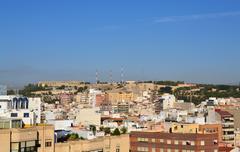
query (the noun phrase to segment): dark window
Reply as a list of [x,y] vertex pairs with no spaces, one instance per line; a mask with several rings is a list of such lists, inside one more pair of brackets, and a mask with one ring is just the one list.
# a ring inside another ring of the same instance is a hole
[[28,118],[29,117],[29,113],[24,113],[24,118]]
[[45,147],[51,147],[52,146],[52,142],[45,142]]
[[16,113],[11,113],[11,117],[18,117],[18,114]]

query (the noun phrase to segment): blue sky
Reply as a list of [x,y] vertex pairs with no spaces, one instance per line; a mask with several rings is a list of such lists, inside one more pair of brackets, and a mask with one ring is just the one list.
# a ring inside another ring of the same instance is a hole
[[36,1],[27,0],[21,1],[16,0],[8,1],[0,1],[0,83],[12,86],[45,80],[76,80],[95,81],[95,70],[98,69],[100,80],[109,81],[109,71],[112,70],[114,80],[120,80],[120,75],[121,67],[124,67],[124,79],[129,80],[183,80],[189,82],[216,83],[238,83],[240,80],[240,72],[239,68],[240,62],[240,1],[234,0],[203,0],[199,1],[187,0],[171,0],[167,1],[153,0],[149,1],[129,0],[114,1],[110,0],[72,1],[57,0],[47,1],[48,0]]

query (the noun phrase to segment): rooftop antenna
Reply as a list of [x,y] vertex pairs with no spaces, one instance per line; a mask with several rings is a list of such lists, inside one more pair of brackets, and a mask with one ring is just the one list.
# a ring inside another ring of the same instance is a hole
[[123,80],[124,76],[124,68],[122,66],[121,71],[121,82],[123,85],[124,82],[124,78]]
[[113,79],[112,70],[110,70],[110,76],[109,74],[110,78],[110,83],[112,84],[113,83]]
[[96,85],[99,81],[99,74],[97,69],[96,72]]

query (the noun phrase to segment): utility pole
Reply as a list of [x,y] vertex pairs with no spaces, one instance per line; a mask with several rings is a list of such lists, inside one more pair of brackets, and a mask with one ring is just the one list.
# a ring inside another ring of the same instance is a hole
[[111,85],[113,83],[113,79],[112,70],[110,70],[110,76],[109,74],[110,80]]

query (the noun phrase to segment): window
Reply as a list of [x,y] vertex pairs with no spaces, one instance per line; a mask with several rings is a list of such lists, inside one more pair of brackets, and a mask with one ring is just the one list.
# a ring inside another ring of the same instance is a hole
[[152,138],[152,142],[155,143],[156,141],[156,139],[154,138]]
[[179,152],[178,148],[177,150],[176,148],[174,152]]
[[138,146],[137,151],[144,152],[148,152],[148,147],[139,147]]
[[120,146],[118,144],[116,147],[116,152],[120,152]]
[[194,146],[195,144],[195,142],[193,141],[191,141],[191,146]]
[[171,149],[167,149],[167,152],[171,152]]
[[186,141],[182,141],[182,145],[186,145]]
[[22,122],[18,120],[12,120],[12,128],[21,128],[22,124]]
[[24,142],[15,143],[11,143],[11,152],[37,152],[36,141],[22,141]]
[[11,117],[18,117],[18,114],[16,113],[11,113]]
[[52,142],[51,141],[47,141],[46,143],[45,141],[45,147],[51,147],[52,146]]
[[200,145],[201,143],[201,146],[203,146],[205,145],[205,141],[201,141]]
[[171,144],[171,140],[167,140],[167,144]]
[[29,117],[29,113],[24,113],[24,118],[28,118]]
[[152,152],[156,152],[156,149],[154,148],[152,148]]
[[11,143],[11,152],[18,152],[19,150],[19,145],[20,147],[19,143]]
[[138,140],[137,138],[138,142],[148,142],[148,138],[138,138]]
[[26,147],[26,142],[21,142],[21,148],[22,148]]
[[217,148],[216,150],[215,148],[214,152],[218,152]]
[[186,141],[186,145],[191,145],[191,141]]
[[160,152],[164,152],[164,149],[162,148],[160,148]]
[[36,142],[34,141],[27,141],[26,143],[26,147],[34,147],[36,144]]
[[164,143],[164,139],[160,139],[160,143]]
[[180,144],[179,143],[178,140],[175,140],[174,143],[176,145]]

